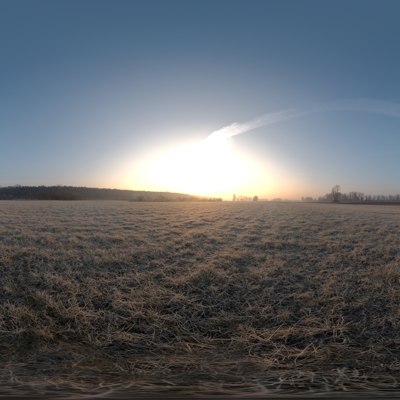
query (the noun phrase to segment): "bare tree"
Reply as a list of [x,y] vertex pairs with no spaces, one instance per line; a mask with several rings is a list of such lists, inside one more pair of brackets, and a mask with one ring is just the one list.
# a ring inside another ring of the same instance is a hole
[[257,195],[253,197],[252,201],[258,201],[258,196]]
[[339,198],[341,197],[341,192],[340,194],[341,187],[339,185],[335,185],[332,189],[331,194],[333,198],[333,202],[339,202]]

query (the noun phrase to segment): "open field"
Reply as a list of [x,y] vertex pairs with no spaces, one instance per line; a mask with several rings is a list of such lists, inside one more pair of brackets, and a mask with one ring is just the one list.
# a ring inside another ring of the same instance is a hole
[[100,393],[107,388],[139,390],[169,390],[211,393],[287,393],[294,390],[399,390],[400,366],[400,207],[394,206],[254,202],[234,203],[135,203],[112,201],[55,202],[47,201],[2,201],[0,208],[0,390],[32,388],[54,390],[58,387]]

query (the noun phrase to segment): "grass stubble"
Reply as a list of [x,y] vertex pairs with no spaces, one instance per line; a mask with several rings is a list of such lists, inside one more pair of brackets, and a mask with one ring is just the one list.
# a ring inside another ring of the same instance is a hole
[[398,392],[400,376],[400,207],[289,203],[134,203],[113,201],[52,202],[38,201],[3,201],[0,208],[0,394],[14,393],[103,395],[128,392],[138,394],[266,395],[333,392]]

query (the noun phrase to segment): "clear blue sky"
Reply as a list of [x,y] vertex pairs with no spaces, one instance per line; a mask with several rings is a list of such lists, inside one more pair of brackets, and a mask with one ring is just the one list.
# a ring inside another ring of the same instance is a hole
[[[168,161],[168,155],[202,141],[211,133],[235,122],[245,122],[264,114],[330,101],[360,98],[400,103],[399,1],[338,0],[332,1],[173,0],[117,1],[36,1],[1,0],[0,8],[0,185],[51,185],[56,184],[130,189],[195,191],[201,160],[194,167],[187,159],[159,177],[155,171]],[[354,190],[372,194],[395,194],[400,192],[400,118],[361,111],[339,111],[308,115],[257,128],[233,137],[225,165],[233,161],[236,167],[225,171],[229,184],[202,186],[201,194],[220,195],[228,199],[232,193],[270,198],[275,197],[295,198],[323,195],[338,183],[345,192]],[[197,169],[192,183],[185,187],[191,176],[175,174],[179,166],[183,170]],[[204,165],[215,166],[204,152]],[[204,167],[205,174],[214,175],[212,169]]]

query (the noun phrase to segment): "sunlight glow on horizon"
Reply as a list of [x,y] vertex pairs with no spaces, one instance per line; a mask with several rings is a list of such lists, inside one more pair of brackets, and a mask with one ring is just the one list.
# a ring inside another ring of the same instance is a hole
[[261,169],[256,166],[253,161],[246,158],[236,150],[232,141],[222,138],[208,138],[201,142],[165,152],[145,159],[130,175],[129,180],[135,181],[135,188],[139,185],[147,190],[167,191],[228,199],[232,198],[233,193],[248,195],[259,195],[260,190],[256,190],[260,182],[266,183],[265,178],[260,176]]
[[201,142],[164,155],[156,159],[149,169],[149,175],[150,179],[158,181],[162,184],[167,186],[172,191],[202,195],[208,195],[226,190],[234,187],[235,185],[243,183],[248,173],[248,167],[242,159],[233,151],[230,143],[226,140],[205,140]]

